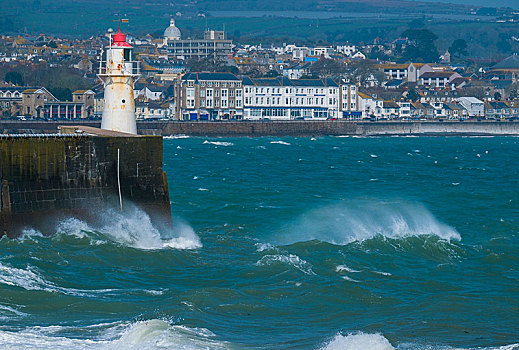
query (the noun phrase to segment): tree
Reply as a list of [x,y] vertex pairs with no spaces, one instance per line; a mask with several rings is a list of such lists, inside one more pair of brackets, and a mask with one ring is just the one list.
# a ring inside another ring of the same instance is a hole
[[517,99],[519,96],[519,83],[514,83],[510,85],[505,91],[508,96],[509,99],[514,100],[512,99]]
[[310,73],[313,75],[324,76],[322,77],[329,76],[335,76],[340,75],[344,73],[344,65],[340,62],[330,59],[323,57],[321,57],[317,62],[313,63],[310,67]]
[[467,56],[467,42],[463,39],[457,39],[453,41],[453,42],[448,50],[452,56],[457,57]]
[[420,95],[418,94],[414,88],[411,88],[407,93],[406,99],[409,101],[416,101],[420,99]]
[[11,83],[18,86],[22,86],[24,85],[24,81],[23,77],[20,72],[15,71],[11,71],[7,73],[6,72],[4,79],[5,82]]
[[402,33],[402,36],[407,38],[408,42],[408,45],[404,53],[404,58],[410,61],[423,62],[435,62],[438,60],[439,56],[437,48],[434,42],[439,38],[436,35],[427,29],[409,29]]
[[55,88],[50,88],[49,90],[58,100],[63,101],[71,101],[72,99],[72,92],[69,88],[57,87],[53,87]]
[[226,65],[224,61],[219,60],[215,60],[211,58],[203,58],[199,59],[195,58],[191,58],[186,63],[187,67],[193,72],[200,72],[204,71],[209,72],[230,72],[236,74],[240,73],[236,66],[232,66]]

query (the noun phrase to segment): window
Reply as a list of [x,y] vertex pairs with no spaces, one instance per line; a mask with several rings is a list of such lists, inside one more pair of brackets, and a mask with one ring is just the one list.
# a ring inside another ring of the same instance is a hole
[[221,92],[221,96],[223,97],[227,97],[228,95],[228,90],[226,89],[222,89]]
[[[243,90],[240,89],[236,90],[236,97],[242,97],[242,91]],[[231,90],[231,95],[233,91],[234,90]]]

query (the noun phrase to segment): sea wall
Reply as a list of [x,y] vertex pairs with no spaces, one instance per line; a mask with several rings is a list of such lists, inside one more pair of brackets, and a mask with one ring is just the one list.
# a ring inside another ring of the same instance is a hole
[[[137,123],[139,133],[145,135],[160,135],[165,136],[181,134],[195,136],[228,137],[281,136],[302,136],[349,135],[356,136],[415,135],[519,135],[519,122],[515,121],[441,121],[379,121],[375,122],[367,121],[357,122],[341,120],[337,121],[293,121],[261,122],[240,121],[230,122],[162,121],[141,121]],[[100,122],[92,121],[77,121],[73,122],[53,121],[10,121],[0,120],[0,134],[15,134],[26,133],[30,134],[47,133],[55,133],[59,125],[80,125],[99,127]]]
[[0,234],[16,235],[25,225],[35,227],[39,225],[52,224],[50,218],[67,215],[95,217],[99,212],[110,207],[119,209],[119,183],[123,207],[130,206],[130,202],[142,208],[152,216],[166,220],[171,220],[167,183],[162,168],[162,138],[156,136],[134,137],[109,137],[74,135],[54,135],[21,137],[0,135]]

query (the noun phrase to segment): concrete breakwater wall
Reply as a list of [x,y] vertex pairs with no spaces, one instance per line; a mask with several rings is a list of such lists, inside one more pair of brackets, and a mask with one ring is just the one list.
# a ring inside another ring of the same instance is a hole
[[214,136],[219,137],[242,136],[304,136],[349,135],[353,136],[428,135],[519,135],[519,122],[466,122],[426,122],[422,121],[414,122],[397,121],[391,122],[313,121],[281,121],[277,122],[156,122],[139,124],[141,132],[159,133],[165,136],[183,134],[193,136]]
[[0,136],[0,234],[17,235],[25,225],[37,228],[55,224],[52,221],[60,216],[96,217],[109,207],[119,208],[119,187],[124,208],[129,207],[131,202],[144,210],[157,220],[162,220],[166,223],[171,220],[167,182],[162,169],[162,138],[156,136],[134,137],[109,137],[74,135],[49,135],[44,137],[32,136],[25,137],[7,136]]
[[[349,135],[356,136],[415,135],[519,135],[519,122],[513,121],[465,121],[461,122],[439,121],[379,121],[375,122],[329,121],[289,121],[267,122],[204,122],[182,121],[140,121],[137,126],[140,134],[169,136],[182,134],[192,136],[226,137],[283,136],[302,136]],[[0,121],[0,133],[8,134],[29,133],[55,133],[58,125],[66,125],[67,122],[50,121],[46,122],[38,121]],[[92,121],[76,121],[67,123],[98,127],[100,122]]]

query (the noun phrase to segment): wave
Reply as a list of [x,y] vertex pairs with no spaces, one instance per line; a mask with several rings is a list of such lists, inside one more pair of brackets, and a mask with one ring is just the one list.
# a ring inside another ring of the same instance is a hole
[[385,337],[378,333],[374,334],[368,334],[360,332],[359,333],[351,334],[346,335],[338,334],[328,343],[320,348],[320,350],[357,350],[361,349],[378,350],[396,350]]
[[60,287],[42,277],[33,266],[29,265],[24,269],[5,265],[0,262],[0,284],[8,285],[25,289],[26,290],[37,290],[58,293],[75,296],[88,297],[99,297],[99,295],[110,293],[116,290],[112,289],[89,290]]
[[232,146],[235,144],[231,142],[217,141],[210,141],[206,140],[202,143],[205,144],[210,144],[218,146],[224,146],[224,147],[228,146]]
[[[168,248],[179,249],[197,249],[203,247],[200,239],[191,226],[179,218],[175,218],[173,227],[161,230],[154,226],[148,214],[136,207],[131,207],[123,212],[112,209],[107,209],[97,218],[96,223],[89,223],[73,217],[60,221],[56,226],[54,234],[50,239],[61,240],[72,238],[83,240],[88,240],[90,245],[116,244],[144,250],[156,250]],[[17,239],[21,241],[36,238],[45,237],[38,230],[28,229]]]
[[287,255],[278,254],[276,255],[265,255],[258,261],[256,263],[257,266],[270,266],[278,264],[282,264],[290,266],[308,275],[315,275],[312,269],[312,265],[306,261],[293,254]]
[[131,323],[105,324],[90,326],[89,331],[93,330],[99,332],[94,339],[85,339],[71,338],[61,334],[71,334],[71,327],[56,326],[52,327],[32,327],[19,332],[0,330],[0,342],[2,348],[45,349],[139,349],[179,349],[194,350],[203,349],[214,350],[231,348],[227,342],[219,341],[212,332],[202,328],[191,328],[179,325],[173,325],[163,320],[154,319],[145,321],[140,321]]
[[22,312],[17,309],[10,306],[0,304],[0,321],[4,322],[10,320],[27,316],[29,314]]
[[491,347],[463,348],[438,345],[440,346],[433,345],[413,344],[408,343],[394,347],[382,334],[376,333],[368,333],[358,332],[356,333],[350,333],[346,335],[339,333],[331,340],[327,343],[319,348],[319,350],[358,350],[362,349],[377,350],[395,350],[399,349],[406,350],[421,350],[425,349],[434,350],[519,350],[519,344],[512,344],[501,346]]
[[276,244],[290,244],[315,240],[338,245],[345,245],[356,242],[361,242],[379,237],[395,239],[401,239],[416,236],[435,236],[442,240],[461,240],[460,234],[453,228],[440,222],[421,204],[396,201],[351,200],[351,201],[310,211],[288,226],[285,233],[278,238]]
[[183,139],[190,138],[190,136],[182,134],[178,134],[180,135],[176,135],[164,136],[163,139]]
[[286,145],[288,146],[292,144],[284,141],[272,141],[269,143],[274,144]]

